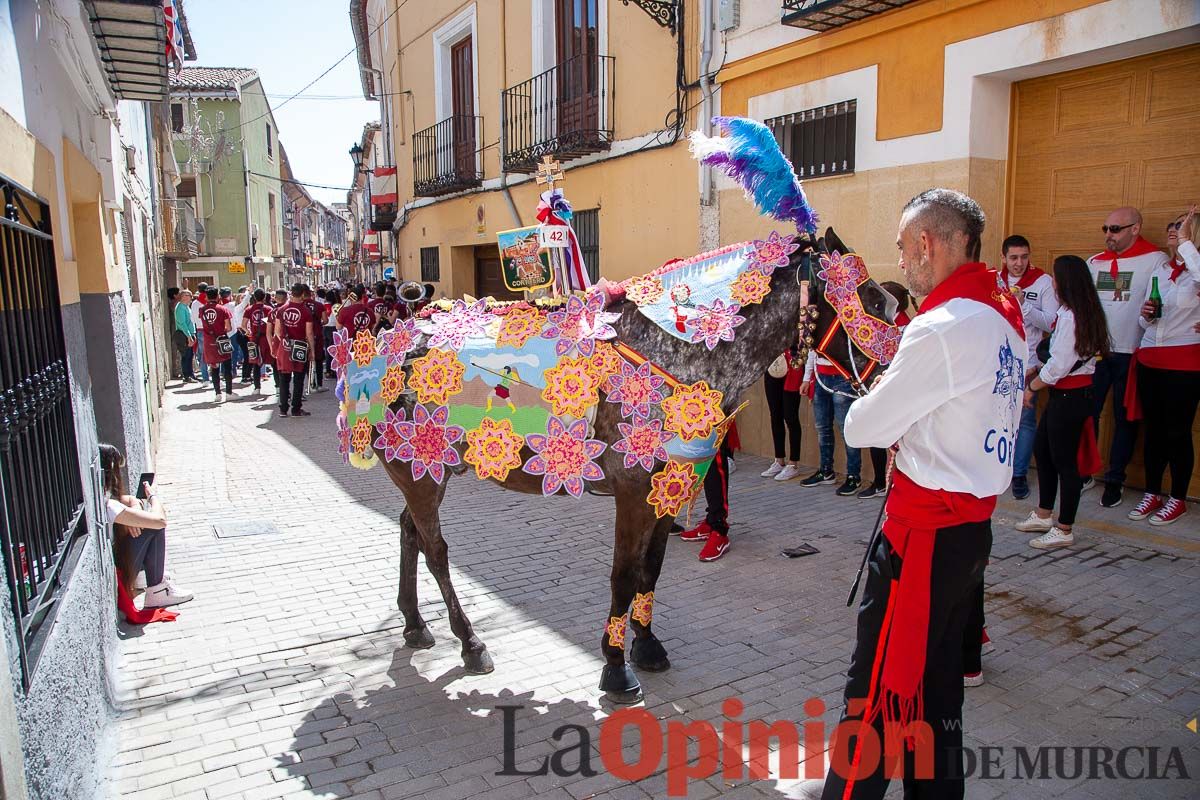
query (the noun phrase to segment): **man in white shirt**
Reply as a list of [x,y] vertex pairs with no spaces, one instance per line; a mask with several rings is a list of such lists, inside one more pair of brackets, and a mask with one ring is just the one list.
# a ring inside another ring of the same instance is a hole
[[[1020,235],[1009,235],[1002,244],[1003,267],[1001,273],[1005,284],[1021,306],[1027,347],[1026,370],[1027,382],[1038,367],[1037,346],[1052,329],[1059,305],[1052,278],[1049,274],[1031,265],[1029,240]],[[1032,455],[1037,424],[1037,407],[1023,408],[1013,463],[1012,493],[1015,499],[1025,499],[1029,494],[1027,472]]]
[[207,364],[203,357],[203,334],[200,316],[200,311],[204,304],[200,299],[205,296],[208,286],[207,282],[200,282],[190,308],[193,324],[196,330],[196,340],[195,351],[199,354],[201,381],[206,383],[209,379],[209,372]]
[[[900,263],[913,294],[926,297],[920,312],[906,328],[894,361],[869,394],[854,403],[845,420],[845,438],[851,447],[898,447],[882,537],[872,544],[870,567],[857,622],[858,638],[847,675],[845,718],[864,722],[838,728],[854,730],[855,739],[837,736],[822,798],[883,798],[889,780],[886,760],[868,755],[916,749],[904,758],[905,796],[962,797],[963,640],[965,627],[986,566],[992,541],[990,519],[998,495],[1009,487],[1024,384],[1025,343],[1019,306],[996,273],[977,261],[984,224],[984,213],[971,198],[949,189],[931,189],[910,200],[904,209],[899,228]],[[927,755],[932,762],[932,773],[921,771]],[[863,745],[873,729],[879,738]]]
[[1132,455],[1138,424],[1128,419],[1124,399],[1131,356],[1143,334],[1138,321],[1142,302],[1148,294],[1151,273],[1168,262],[1168,256],[1141,236],[1142,217],[1137,208],[1123,207],[1110,212],[1102,228],[1105,238],[1106,250],[1090,258],[1088,262],[1107,319],[1112,353],[1097,364],[1093,386],[1097,424],[1111,387],[1113,400],[1114,432],[1104,479],[1106,486],[1100,502],[1105,507],[1120,506],[1126,467]]

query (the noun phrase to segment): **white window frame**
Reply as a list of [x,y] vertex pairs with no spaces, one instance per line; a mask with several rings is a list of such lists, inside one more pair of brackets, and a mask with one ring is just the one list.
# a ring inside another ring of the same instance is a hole
[[[472,116],[480,117],[478,40],[476,4],[472,2],[453,17],[433,32],[434,50],[435,124],[449,118],[453,113],[452,59],[451,52],[453,47],[467,37],[471,37],[472,81],[473,85]],[[447,172],[451,167],[449,160],[454,158],[452,148],[447,148],[441,155],[448,163],[438,163],[438,172]],[[477,172],[482,172],[481,155],[482,142],[476,142],[475,167]]]

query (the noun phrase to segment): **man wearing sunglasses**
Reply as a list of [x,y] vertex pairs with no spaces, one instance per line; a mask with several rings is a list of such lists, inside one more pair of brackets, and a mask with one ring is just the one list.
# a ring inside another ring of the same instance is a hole
[[1138,322],[1141,303],[1148,293],[1151,273],[1168,261],[1167,255],[1141,236],[1142,216],[1136,208],[1124,207],[1110,212],[1101,228],[1106,246],[1105,251],[1094,256],[1088,261],[1107,320],[1112,354],[1097,363],[1093,384],[1096,426],[1108,393],[1112,389],[1115,426],[1104,481],[1106,485],[1101,500],[1103,507],[1120,506],[1126,467],[1132,455],[1138,425],[1127,417],[1125,395],[1130,359],[1143,334]]

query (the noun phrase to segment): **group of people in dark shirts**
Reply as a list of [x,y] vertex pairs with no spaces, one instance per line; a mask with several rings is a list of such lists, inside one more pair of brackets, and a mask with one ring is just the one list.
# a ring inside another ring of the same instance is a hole
[[[244,338],[242,382],[253,383],[255,394],[260,394],[264,366],[271,369],[277,391],[280,416],[310,416],[303,408],[305,389],[311,372],[315,390],[322,391],[325,378],[334,376],[326,364],[326,346],[332,343],[333,331],[344,329],[355,335],[363,329],[374,333],[391,326],[415,312],[416,306],[398,301],[394,283],[378,282],[372,295],[362,283],[347,288],[344,303],[340,291],[334,288],[313,290],[305,283],[295,283],[290,290],[278,289],[270,296],[262,288],[254,288],[250,304],[245,306],[239,331],[234,330],[233,316],[216,287],[204,287],[199,318],[204,362],[209,368],[216,397],[222,399],[222,379],[225,394],[232,395],[234,338],[239,332]],[[426,303],[433,292],[428,284],[425,288]]]

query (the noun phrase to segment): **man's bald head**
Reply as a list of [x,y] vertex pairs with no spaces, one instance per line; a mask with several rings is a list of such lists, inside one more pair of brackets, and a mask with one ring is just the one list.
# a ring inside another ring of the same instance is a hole
[[1106,218],[1104,226],[1105,243],[1107,250],[1120,254],[1128,249],[1136,240],[1140,234],[1143,218],[1138,208],[1127,206],[1114,209]]

